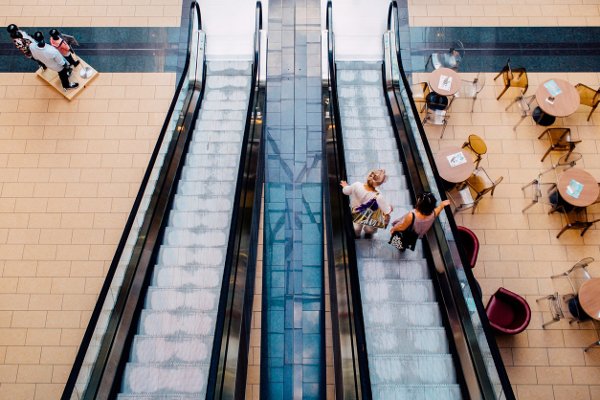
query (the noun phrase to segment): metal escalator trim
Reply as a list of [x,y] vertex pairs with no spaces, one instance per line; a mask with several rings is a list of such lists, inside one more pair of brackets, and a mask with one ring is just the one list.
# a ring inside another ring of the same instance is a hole
[[[455,344],[455,355],[460,361],[458,372],[463,374],[463,382],[467,385],[470,398],[494,399],[498,398],[515,399],[514,395],[493,335],[489,327],[482,302],[475,296],[475,303],[502,387],[501,392],[496,395],[472,325],[468,310],[457,275],[455,263],[440,222],[436,221],[434,228],[428,233],[426,243],[430,251],[433,264],[438,272],[433,274],[437,279],[439,291],[446,307],[446,316],[452,331],[451,338]],[[384,89],[394,124],[399,146],[404,156],[400,158],[407,163],[406,167],[410,174],[410,184],[420,191],[430,190],[430,186],[415,139],[407,132],[408,120],[402,109],[404,103],[401,98],[400,89],[393,81],[392,65],[389,61],[384,67],[385,80]],[[394,28],[387,40],[399,43],[399,15],[396,1],[391,1],[388,13],[388,32]],[[419,119],[415,118],[429,164],[434,171],[435,185],[442,186],[424,130]],[[396,54],[389,55],[398,66],[398,73],[407,94],[411,99],[410,87],[402,66],[399,47],[396,47]],[[471,287],[475,287],[475,279],[470,269],[465,267],[464,272]],[[447,216],[454,237],[457,236],[456,225],[452,215]],[[462,265],[468,265],[464,252],[459,252]],[[413,115],[419,115],[413,101],[410,105]],[[395,25],[391,24],[395,16]],[[396,37],[391,37],[394,32]],[[439,192],[444,196],[444,191]],[[396,13],[392,14],[395,8]]]
[[258,232],[263,183],[264,150],[263,141],[264,118],[266,109],[265,87],[266,81],[262,78],[266,64],[266,33],[262,31],[262,3],[257,0],[255,19],[254,57],[253,61],[251,86],[238,172],[231,225],[215,331],[207,389],[207,399],[236,398],[244,398],[245,394],[252,308],[254,289]]
[[327,244],[333,339],[336,392],[336,399],[372,399],[360,288],[356,260],[356,252],[348,197],[343,195],[339,189],[339,181],[347,179],[342,130],[340,123],[340,112],[337,91],[332,13],[332,3],[328,0],[326,20],[327,47],[323,52],[327,51],[327,70],[323,69],[323,152],[326,157],[323,182],[325,199],[324,204],[329,205],[324,207]]
[[[174,181],[180,170],[178,166],[185,148],[186,139],[193,128],[194,119],[200,104],[203,90],[204,60],[200,65],[194,57],[200,55],[192,49],[193,45],[199,46],[197,31],[201,31],[201,19],[199,5],[194,1],[191,5],[191,12],[188,47],[185,66],[175,94],[130,214],[88,326],[61,399],[79,398],[79,394],[74,392],[86,355],[94,350],[90,348],[90,343],[97,327],[104,303],[107,299],[116,270],[122,256],[136,218],[143,200],[143,195],[148,188],[152,172],[173,116],[175,106],[186,80],[191,84],[192,90],[185,99],[182,111],[178,118],[174,134],[169,144],[161,170],[138,236],[121,286],[88,381],[83,383],[85,387],[82,398],[111,398],[115,396],[115,386],[118,381],[118,371],[122,369],[121,357],[125,352],[121,350],[128,347],[127,342],[130,333],[128,328],[139,309],[132,305],[140,303],[140,294],[147,279],[140,275],[146,272],[153,257],[153,245],[157,240],[162,227],[156,225],[164,216],[164,210],[170,202],[170,195],[173,191]],[[204,58],[202,45],[202,60]]]

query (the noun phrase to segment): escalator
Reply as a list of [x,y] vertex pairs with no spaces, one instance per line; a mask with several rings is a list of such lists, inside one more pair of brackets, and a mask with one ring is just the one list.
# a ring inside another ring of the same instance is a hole
[[456,227],[451,215],[443,215],[413,252],[400,253],[388,244],[389,230],[380,230],[370,239],[354,239],[348,200],[339,190],[339,181],[362,182],[370,169],[385,168],[388,179],[381,189],[387,201],[395,207],[393,219],[411,210],[417,193],[432,191],[439,200],[445,197],[439,189],[427,144],[416,110],[407,93],[400,59],[397,5],[392,1],[388,19],[388,29],[383,39],[384,54],[381,61],[344,60],[336,62],[331,1],[327,8],[327,47],[329,66],[323,77],[325,152],[327,159],[327,223],[331,300],[334,335],[334,354],[337,398],[352,399],[514,399],[494,338],[490,333],[480,299],[473,296],[471,289],[475,284],[471,271],[463,269],[461,255],[454,240]]
[[262,116],[264,112],[264,59],[265,35],[262,31],[262,3],[257,2],[253,61],[205,60],[206,35],[202,30],[199,6],[193,1],[191,11],[187,62],[161,134],[95,309],[61,399],[161,399],[218,398],[242,393],[245,387],[248,348],[262,181]]

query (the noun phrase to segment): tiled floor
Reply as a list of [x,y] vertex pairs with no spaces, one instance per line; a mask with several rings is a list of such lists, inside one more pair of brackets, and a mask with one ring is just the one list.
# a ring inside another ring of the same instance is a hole
[[408,0],[410,22],[411,26],[570,26],[600,26],[600,6],[597,1],[577,0],[551,0],[545,1],[531,0]]
[[109,1],[69,0],[53,3],[51,7],[47,2],[40,0],[21,1],[17,0],[5,0],[1,1],[0,25],[5,26],[12,23],[22,26],[35,26],[78,27],[89,26],[98,27],[102,26],[121,27],[135,26],[139,27],[150,26],[180,26],[182,0],[130,0],[113,2]]
[[89,317],[121,233],[173,94],[175,74],[102,74],[74,100],[69,102],[33,74],[0,74],[0,380],[0,399],[56,399],[60,396]]
[[[483,137],[489,149],[481,164],[494,179],[500,175],[505,178],[497,188],[493,197],[484,198],[473,215],[470,210],[455,215],[458,224],[471,228],[478,236],[482,246],[474,273],[482,287],[484,303],[501,286],[525,296],[532,309],[531,323],[525,332],[513,337],[498,337],[498,342],[512,383],[519,400],[545,399],[600,400],[600,347],[584,353],[583,348],[597,339],[590,322],[571,326],[563,320],[544,330],[541,325],[551,318],[545,303],[536,304],[535,299],[558,291],[564,294],[571,292],[566,279],[550,279],[551,275],[565,271],[581,258],[591,256],[597,260],[589,269],[593,276],[600,277],[600,225],[590,229],[582,239],[576,230],[566,231],[559,240],[555,237],[562,226],[560,214],[549,215],[543,205],[537,204],[523,214],[521,210],[530,202],[521,191],[521,187],[550,165],[549,156],[544,164],[539,161],[547,148],[547,142],[536,138],[545,128],[535,126],[529,117],[514,132],[512,128],[520,117],[515,105],[508,111],[504,110],[516,93],[512,88],[497,102],[495,98],[500,92],[501,79],[493,81],[494,74],[486,74],[486,85],[475,104],[475,111],[470,113],[471,100],[457,99],[452,105],[449,122],[443,138],[439,139],[440,130],[438,126],[425,125],[430,145],[434,153],[445,146],[462,145],[469,134],[475,133]],[[576,148],[584,157],[578,164],[600,180],[599,128],[600,113],[595,114],[590,122],[585,122],[590,109],[582,105],[573,116],[557,120],[556,126],[567,126],[583,140]],[[582,82],[598,88],[600,74],[542,73],[529,75],[530,85],[527,94],[534,94],[539,83],[551,78],[563,78],[574,84]],[[593,219],[599,217],[600,205],[590,207]],[[414,76],[415,82],[424,80],[425,74]],[[549,180],[555,179],[551,171],[545,176]]]

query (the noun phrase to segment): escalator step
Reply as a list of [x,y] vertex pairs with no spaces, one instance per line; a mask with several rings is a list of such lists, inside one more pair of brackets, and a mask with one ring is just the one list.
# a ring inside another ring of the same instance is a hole
[[159,266],[155,267],[151,283],[155,287],[162,287],[166,288],[170,287],[189,288],[208,288],[215,289],[220,288],[222,279],[222,273],[221,266],[202,267],[194,265],[195,266],[178,267],[180,266],[173,267]]
[[216,313],[211,313],[193,312],[189,311],[167,312],[146,310],[142,310],[138,330],[138,334],[149,336],[189,335],[202,335],[213,334],[216,318]]
[[361,295],[363,303],[363,308],[367,311],[372,308],[376,309],[384,302],[434,302],[436,299],[435,289],[431,280],[399,280],[387,279],[378,281],[372,280],[366,281],[361,288]]
[[226,249],[220,248],[184,248],[161,246],[159,251],[157,264],[169,266],[199,265],[201,266],[222,265],[225,259]]
[[221,229],[187,229],[168,227],[165,231],[165,235],[163,239],[163,244],[181,247],[223,247],[227,245],[228,238],[226,233]]
[[414,354],[426,354],[449,353],[449,346],[446,334],[445,328],[441,327],[419,327],[415,328],[389,329],[370,329],[367,334],[367,338],[369,345],[369,355]]
[[387,279],[428,279],[430,275],[426,260],[422,259],[418,260],[395,260],[390,263],[389,261],[376,259],[365,259],[359,261],[358,270],[361,281],[367,282],[372,280]]
[[404,400],[408,399],[413,400],[458,400],[463,399],[459,384],[435,385],[427,385],[373,385],[372,390],[373,400]]
[[196,362],[206,364],[210,362],[211,351],[213,336],[176,336],[164,337],[142,336],[139,335],[134,338],[130,360],[133,363],[181,363]]
[[217,309],[220,295],[220,288],[211,290],[203,288],[202,289],[188,288],[159,288],[149,287],[145,300],[144,308],[148,311],[190,311],[209,312]]
[[122,391],[127,393],[150,394],[158,395],[178,393],[188,395],[205,396],[205,382],[207,381],[209,366],[197,364],[186,364],[184,363],[164,366],[160,364],[151,364],[127,363],[123,378]]
[[441,314],[437,303],[386,303],[384,308],[380,306],[370,312],[364,312],[365,323],[370,327],[384,328],[385,327],[391,328],[418,327],[439,327],[442,323]]
[[454,369],[453,359],[451,354],[434,354],[404,355],[403,354],[391,356],[380,356],[374,355],[369,357],[369,367],[372,384],[388,384],[392,383],[401,384],[450,384],[456,382],[456,375]]
[[230,226],[230,214],[227,212],[208,211],[204,212],[190,212],[174,210],[170,212],[168,225],[169,227],[185,229],[223,229]]

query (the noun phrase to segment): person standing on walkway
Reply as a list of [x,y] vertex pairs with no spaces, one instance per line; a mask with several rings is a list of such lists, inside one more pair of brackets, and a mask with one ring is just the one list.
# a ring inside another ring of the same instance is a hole
[[64,39],[61,35],[59,31],[55,29],[51,29],[49,32],[50,36],[50,44],[58,50],[64,58],[68,61],[71,66],[76,67],[80,64],[79,60],[76,61],[73,57],[73,53],[72,48]]
[[[383,197],[380,193],[377,188],[385,182],[386,178],[385,169],[372,170],[367,177],[366,183],[356,182],[350,185],[345,181],[340,182],[341,187],[344,194],[350,196],[350,207],[354,209],[375,199],[378,208],[387,216],[392,212],[392,208]],[[353,223],[355,235],[355,238],[360,238],[363,228],[365,233],[365,239],[370,239],[377,230],[376,227]]]
[[19,29],[15,24],[11,24],[7,26],[7,30],[16,48],[20,51],[29,59],[31,59],[37,62],[39,66],[45,70],[47,68],[45,64],[33,57],[29,47],[34,40],[24,31]]
[[61,81],[62,87],[66,90],[78,87],[78,83],[70,83],[69,80],[70,71],[69,64],[56,48],[46,45],[43,34],[38,31],[33,34],[34,42],[30,44],[30,49],[33,56],[46,64],[47,67],[57,72]]

